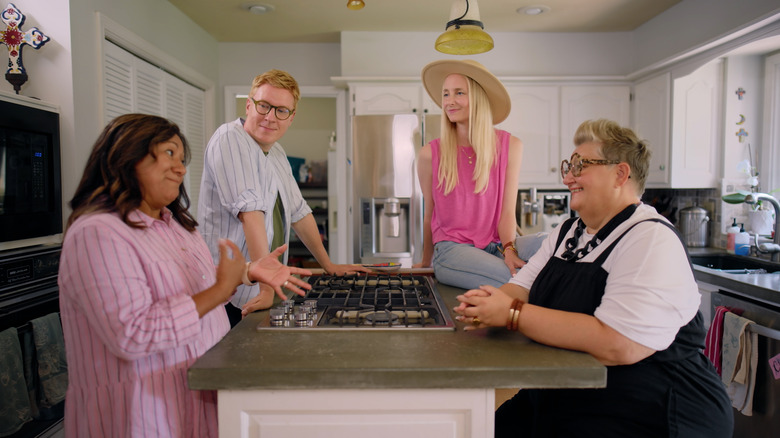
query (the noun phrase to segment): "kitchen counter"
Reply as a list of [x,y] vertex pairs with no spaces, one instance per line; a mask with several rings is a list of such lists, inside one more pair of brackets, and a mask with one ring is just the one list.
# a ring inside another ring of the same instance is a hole
[[[327,410],[327,414],[312,416],[312,423],[336,416],[341,419],[336,423],[351,426],[336,430],[360,436],[354,425],[370,417],[384,425],[390,412],[409,411],[418,402],[434,424],[439,424],[442,416],[453,419],[455,429],[468,432],[465,436],[493,435],[494,388],[598,388],[606,385],[606,368],[588,354],[549,347],[531,341],[519,333],[511,333],[502,328],[464,331],[462,323],[456,321],[456,330],[411,330],[355,331],[351,330],[257,331],[256,327],[269,313],[265,311],[249,315],[189,369],[189,388],[219,390],[220,435],[235,436],[255,424],[260,431],[270,421],[277,425],[287,415],[295,416],[297,424],[307,424],[303,412]],[[463,290],[436,283],[436,287],[450,310],[456,305],[456,296]],[[305,433],[289,424],[284,433]],[[436,436],[438,429],[426,429],[428,435],[411,434],[413,436]],[[254,422],[242,422],[246,415],[258,419]],[[351,396],[357,401],[345,402]],[[464,412],[472,412],[465,419]]]
[[[741,296],[746,297],[776,306],[780,306],[780,272],[768,274],[731,274],[701,266],[694,265],[694,275],[697,282],[705,283]],[[688,250],[691,256],[698,255],[725,254],[726,250],[707,248],[694,248]]]
[[[267,311],[250,314],[189,369],[189,386],[193,389],[274,389],[355,388],[412,388],[601,387],[605,385],[606,368],[588,354],[548,347],[531,341],[519,333],[511,333],[502,328],[464,331],[462,323],[456,321],[456,331],[421,330],[375,331],[333,330],[281,331],[258,331],[254,328],[267,316]],[[437,283],[437,289],[450,310],[456,305],[455,296],[463,291]]]

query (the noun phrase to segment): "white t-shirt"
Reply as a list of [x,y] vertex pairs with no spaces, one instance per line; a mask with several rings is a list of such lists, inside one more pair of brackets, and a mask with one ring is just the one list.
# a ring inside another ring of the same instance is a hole
[[[675,233],[664,225],[654,222],[645,222],[636,226],[623,237],[604,262],[602,266],[608,274],[605,291],[600,305],[596,308],[594,316],[623,335],[635,342],[658,351],[666,349],[673,341],[681,327],[690,322],[698,310],[701,297],[682,243]],[[557,227],[550,234],[539,250],[529,261],[509,282],[530,290],[537,276],[552,255],[560,231]],[[634,224],[643,220],[654,218],[665,220],[653,207],[641,204],[630,218],[615,229],[609,236],[587,255],[576,262],[581,263],[592,262],[626,230]],[[576,223],[570,229],[555,254],[558,258],[565,250],[565,241],[574,234]],[[594,235],[584,232],[576,248],[582,248]]]

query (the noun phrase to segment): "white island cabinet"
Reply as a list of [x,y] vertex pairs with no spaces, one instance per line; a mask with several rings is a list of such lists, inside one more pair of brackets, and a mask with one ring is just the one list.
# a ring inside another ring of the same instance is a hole
[[443,389],[437,390],[387,389],[344,390],[334,389],[316,389],[312,390],[293,390],[219,391],[219,414],[220,436],[276,438],[303,437],[309,438],[354,437],[389,438],[464,438],[493,436],[495,398],[493,389]]

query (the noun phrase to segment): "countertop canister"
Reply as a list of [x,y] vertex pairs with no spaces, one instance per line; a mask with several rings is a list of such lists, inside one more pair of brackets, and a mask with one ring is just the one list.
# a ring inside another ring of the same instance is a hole
[[680,218],[680,230],[685,244],[689,247],[706,247],[709,228],[709,218],[707,209],[697,206],[691,206],[680,210],[679,216]]

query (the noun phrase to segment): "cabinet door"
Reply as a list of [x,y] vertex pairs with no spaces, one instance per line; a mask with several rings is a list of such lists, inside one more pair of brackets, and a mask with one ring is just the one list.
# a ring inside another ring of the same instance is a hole
[[720,119],[722,70],[722,63],[718,61],[704,66],[689,75],[674,80],[673,94],[671,183],[672,188],[697,188],[716,187],[718,183],[718,152],[720,148],[720,137],[718,128]]
[[574,148],[573,141],[574,134],[581,123],[587,120],[604,118],[612,120],[623,126],[628,126],[630,121],[630,88],[626,86],[606,86],[595,85],[591,86],[565,86],[561,88],[561,155],[568,156]]
[[562,184],[559,174],[560,160],[559,121],[559,88],[554,86],[507,86],[512,104],[511,112],[507,119],[497,126],[517,137],[524,143],[523,154],[519,183],[521,189],[535,186],[553,186]]
[[647,185],[668,186],[670,180],[669,159],[671,99],[671,76],[669,72],[638,83],[634,86],[633,115],[634,119],[633,128],[639,137],[647,141],[652,154],[647,181]]
[[422,84],[414,83],[416,84],[370,85],[358,85],[354,87],[353,98],[353,115],[370,115],[389,114],[418,113],[422,112]]

